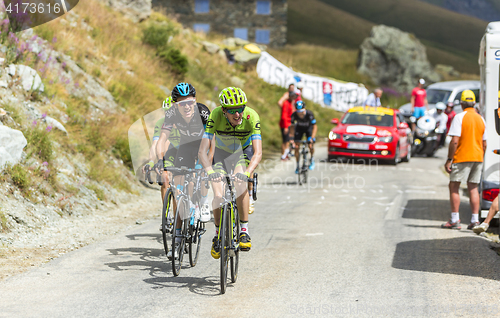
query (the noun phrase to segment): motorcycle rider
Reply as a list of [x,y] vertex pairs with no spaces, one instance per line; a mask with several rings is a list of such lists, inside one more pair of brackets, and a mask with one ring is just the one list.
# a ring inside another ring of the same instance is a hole
[[436,128],[437,138],[436,149],[441,147],[444,146],[444,143],[447,130],[447,125],[448,117],[444,112],[445,108],[446,110],[446,106],[443,102],[440,102],[436,103],[436,111],[433,115],[433,117],[436,121]]

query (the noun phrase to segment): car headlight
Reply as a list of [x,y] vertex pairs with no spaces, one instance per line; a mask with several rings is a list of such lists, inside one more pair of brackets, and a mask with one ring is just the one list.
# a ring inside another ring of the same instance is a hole
[[393,141],[393,136],[388,136],[384,137],[378,137],[378,140],[381,142],[385,143],[389,143]]
[[330,131],[329,135],[329,139],[331,140],[335,140],[340,139],[340,134],[335,133],[332,131]]

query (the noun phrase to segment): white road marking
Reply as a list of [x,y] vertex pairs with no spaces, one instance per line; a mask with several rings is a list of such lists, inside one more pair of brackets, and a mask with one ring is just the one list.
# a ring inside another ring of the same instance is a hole
[[358,206],[362,206],[366,203],[364,202],[365,201],[361,202]]
[[323,189],[323,192],[328,193],[329,191],[327,189]]
[[403,194],[399,193],[394,199],[391,203],[391,207],[387,209],[386,210],[387,214],[386,212],[385,220],[395,220],[399,218],[401,213],[404,209],[400,209],[400,207],[403,202]]
[[385,200],[389,198],[387,197],[363,197],[363,199],[372,200]]
[[385,203],[375,202],[373,203],[381,206],[390,206],[394,204],[394,201],[390,203]]
[[321,200],[324,200],[326,198],[323,196],[321,196]]
[[319,236],[324,235],[324,233],[307,233],[306,236]]
[[409,193],[413,193],[428,194],[434,194],[437,192],[435,191],[430,191],[414,190],[407,190],[404,192]]

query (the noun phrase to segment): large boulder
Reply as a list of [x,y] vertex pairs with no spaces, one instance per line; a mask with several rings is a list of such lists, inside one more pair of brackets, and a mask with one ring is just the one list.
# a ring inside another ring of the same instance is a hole
[[0,126],[0,172],[3,168],[7,164],[15,165],[21,160],[24,147],[27,145],[27,141],[22,132],[21,131],[12,129],[6,126]]
[[34,91],[38,90],[44,92],[44,86],[40,77],[36,71],[29,66],[21,65],[17,65],[11,64],[8,68],[8,73],[14,78],[19,78],[19,81],[23,89],[27,91]]
[[423,78],[430,82],[436,82],[441,80],[439,74],[434,71],[427,58],[425,46],[413,35],[395,28],[382,25],[372,27],[370,37],[366,38],[361,45],[358,60],[358,72],[370,77],[376,85],[393,87],[402,92],[410,92],[416,85],[419,78]]
[[151,15],[152,5],[152,0],[105,0],[103,1],[112,8],[120,12],[130,19],[135,22],[140,22],[146,19]]

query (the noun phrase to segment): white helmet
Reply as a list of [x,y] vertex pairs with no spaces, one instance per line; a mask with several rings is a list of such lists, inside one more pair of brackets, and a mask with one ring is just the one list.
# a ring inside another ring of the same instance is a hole
[[436,109],[440,110],[444,110],[446,109],[446,105],[442,102],[438,102],[437,104],[436,102]]

